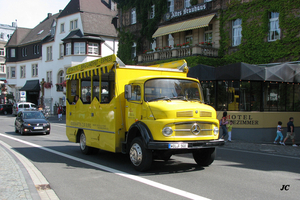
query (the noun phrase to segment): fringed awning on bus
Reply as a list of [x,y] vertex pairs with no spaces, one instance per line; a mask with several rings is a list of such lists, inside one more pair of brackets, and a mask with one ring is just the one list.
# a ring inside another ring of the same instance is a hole
[[68,68],[67,71],[66,79],[69,80],[83,78],[89,77],[91,76],[104,74],[109,72],[112,68],[116,62],[120,65],[125,65],[115,56],[117,55],[112,55],[105,57],[101,58],[85,63]]

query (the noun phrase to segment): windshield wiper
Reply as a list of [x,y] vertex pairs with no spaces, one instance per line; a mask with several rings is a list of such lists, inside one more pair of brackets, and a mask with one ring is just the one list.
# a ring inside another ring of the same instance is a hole
[[184,96],[179,96],[177,97],[172,97],[169,99],[178,99],[187,101],[186,97]]
[[148,102],[160,100],[171,100],[169,97],[165,96],[163,97],[159,97],[149,100]]

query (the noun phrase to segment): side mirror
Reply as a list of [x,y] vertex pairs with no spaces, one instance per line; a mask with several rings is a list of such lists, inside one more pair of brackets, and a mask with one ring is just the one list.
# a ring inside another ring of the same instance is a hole
[[132,95],[132,86],[130,85],[125,85],[125,99],[127,99],[127,100],[132,98],[131,93]]

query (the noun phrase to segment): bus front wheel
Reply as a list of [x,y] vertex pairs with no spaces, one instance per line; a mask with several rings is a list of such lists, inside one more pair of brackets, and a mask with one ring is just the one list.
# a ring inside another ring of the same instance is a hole
[[148,170],[151,166],[152,162],[152,151],[145,148],[141,137],[136,137],[138,138],[134,138],[131,144],[130,150],[129,154],[130,160],[134,168],[138,171],[144,171]]
[[199,166],[208,166],[214,161],[216,154],[216,149],[214,148],[203,148],[205,149],[200,149],[193,152],[193,157],[196,162]]
[[86,143],[86,137],[83,131],[82,133],[81,131],[80,136],[80,148],[82,153],[86,155],[92,154],[92,153],[96,152],[96,149],[92,147],[87,146]]

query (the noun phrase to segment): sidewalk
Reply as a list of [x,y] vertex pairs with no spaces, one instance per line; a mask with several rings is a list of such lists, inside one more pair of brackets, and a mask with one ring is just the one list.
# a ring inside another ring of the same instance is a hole
[[[32,180],[32,175],[28,176],[27,172],[20,169],[25,167],[29,172],[28,166],[24,166],[24,161],[20,162],[17,160],[26,159],[29,164],[31,168],[35,168],[25,157],[23,158],[19,156],[13,155],[12,151],[9,146],[0,140],[0,199],[29,200],[34,200],[38,199],[47,200],[59,199],[51,188],[47,180],[43,180],[42,174],[40,174],[40,183],[36,183],[36,181]],[[239,149],[237,150],[251,151],[279,155],[296,157],[300,158],[300,147],[293,147],[289,145],[284,146],[271,143],[266,143],[262,144],[256,143],[250,143],[243,141],[237,141],[233,140],[232,142],[226,142],[224,146],[218,148]],[[48,120],[52,123],[65,123],[65,115],[63,115],[63,119],[59,121],[56,116],[50,116]],[[41,188],[38,186],[46,186],[46,190],[41,191],[35,188]],[[36,171],[35,174],[39,174]]]

